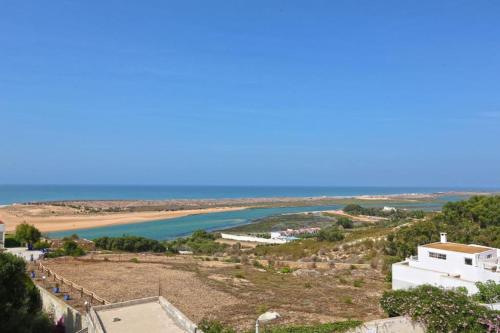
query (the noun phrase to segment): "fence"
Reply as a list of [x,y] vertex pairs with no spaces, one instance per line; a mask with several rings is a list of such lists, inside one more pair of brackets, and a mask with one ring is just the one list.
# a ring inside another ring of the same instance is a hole
[[70,289],[73,289],[79,292],[81,296],[86,295],[90,297],[90,301],[94,300],[103,305],[112,303],[103,298],[98,296],[93,292],[57,274],[50,269],[46,267],[40,262],[38,265],[38,270],[44,272],[42,273],[47,273],[47,278],[53,277],[53,281],[57,281],[61,283],[70,287]]

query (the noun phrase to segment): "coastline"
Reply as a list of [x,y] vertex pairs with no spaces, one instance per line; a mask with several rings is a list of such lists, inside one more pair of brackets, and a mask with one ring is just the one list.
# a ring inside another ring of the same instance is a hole
[[0,210],[0,220],[6,221],[6,231],[11,232],[15,231],[16,226],[24,222],[32,224],[42,232],[55,232],[104,227],[106,226],[130,224],[170,219],[192,215],[205,214],[241,210],[249,208],[247,207],[220,207],[216,208],[207,208],[183,210],[173,211],[113,213],[90,215],[56,216],[18,216],[9,213],[4,210]]
[[72,200],[37,202],[22,204],[13,204],[0,207],[0,220],[6,222],[7,232],[13,232],[17,225],[24,222],[35,225],[41,232],[57,232],[147,222],[169,219],[193,215],[232,211],[253,208],[292,207],[335,204],[340,205],[345,205],[350,203],[391,205],[391,203],[407,203],[430,202],[449,196],[498,195],[500,192],[454,192],[389,194],[348,196],[292,197],[237,198],[217,199],[180,199],[158,200]]

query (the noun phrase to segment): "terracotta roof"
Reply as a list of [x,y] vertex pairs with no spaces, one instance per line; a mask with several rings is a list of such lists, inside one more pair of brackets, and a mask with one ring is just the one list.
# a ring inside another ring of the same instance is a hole
[[425,245],[424,246],[424,247],[437,249],[450,251],[457,252],[472,254],[480,253],[492,250],[492,248],[486,247],[469,245],[456,243],[446,242],[448,243],[444,243],[436,242],[438,243],[433,243]]
[[0,220],[0,224],[6,224],[4,222]]

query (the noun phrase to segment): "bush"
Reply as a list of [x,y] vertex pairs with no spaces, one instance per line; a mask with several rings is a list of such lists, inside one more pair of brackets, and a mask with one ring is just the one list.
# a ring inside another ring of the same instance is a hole
[[342,232],[339,228],[335,226],[331,226],[320,230],[317,237],[319,241],[331,241],[331,242],[335,241],[339,241],[345,238]]
[[198,325],[199,329],[203,331],[205,333],[236,333],[236,331],[232,328],[226,326],[219,321],[218,320],[214,320],[204,319]]
[[101,237],[94,240],[96,247],[101,249],[113,251],[123,251],[136,253],[139,252],[154,252],[156,253],[165,252],[166,250],[165,246],[161,243],[159,241],[137,236],[123,236],[121,237]]
[[353,228],[354,225],[352,220],[346,217],[342,216],[337,218],[337,223],[345,229],[349,229]]
[[429,333],[448,332],[492,332],[487,330],[488,325],[491,325],[493,332],[500,329],[500,312],[490,310],[476,303],[464,293],[453,290],[446,290],[427,285],[423,285],[413,289],[407,290],[399,290],[385,291],[381,299],[380,303],[385,312],[390,316],[396,316],[405,315],[411,317],[412,319],[425,325]]
[[7,248],[20,247],[21,246],[21,242],[18,241],[15,237],[16,236],[10,235],[6,235],[5,237],[5,241],[4,245],[6,249]]
[[264,333],[324,333],[345,332],[349,331],[361,325],[362,323],[361,321],[351,320],[337,322],[321,324],[311,325],[291,325],[271,327],[265,329]]
[[45,241],[38,240],[33,246],[33,249],[38,250],[47,249],[51,247],[51,244],[49,242]]
[[66,240],[63,244],[62,248],[58,249],[54,252],[50,252],[48,255],[49,258],[53,258],[63,256],[71,256],[75,257],[85,255],[85,252],[75,241],[71,240]]
[[490,280],[484,283],[478,281],[475,286],[479,289],[478,293],[473,296],[477,301],[490,304],[500,302],[500,284],[497,284],[494,280]]
[[196,254],[214,255],[215,253],[224,252],[228,245],[215,242],[216,235],[207,232],[203,230],[199,230],[193,233],[191,237],[183,238],[179,238],[165,243],[168,251],[176,253],[181,250],[191,251]]

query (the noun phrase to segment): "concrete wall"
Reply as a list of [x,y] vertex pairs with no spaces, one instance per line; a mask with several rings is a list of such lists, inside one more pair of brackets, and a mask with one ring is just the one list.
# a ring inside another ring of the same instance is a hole
[[353,330],[349,331],[349,333],[425,333],[426,331],[424,326],[418,323],[413,322],[410,318],[404,317],[395,317],[391,318],[375,320],[363,323],[363,325]]
[[221,233],[221,237],[224,239],[228,239],[232,240],[250,242],[254,242],[268,244],[282,244],[287,243],[287,241],[283,239],[270,239],[251,236],[246,236],[227,234]]
[[81,315],[78,311],[70,306],[60,299],[43,288],[37,286],[40,293],[43,305],[43,310],[54,318],[54,322],[56,322],[63,318],[66,333],[74,333],[88,326],[86,317]]

